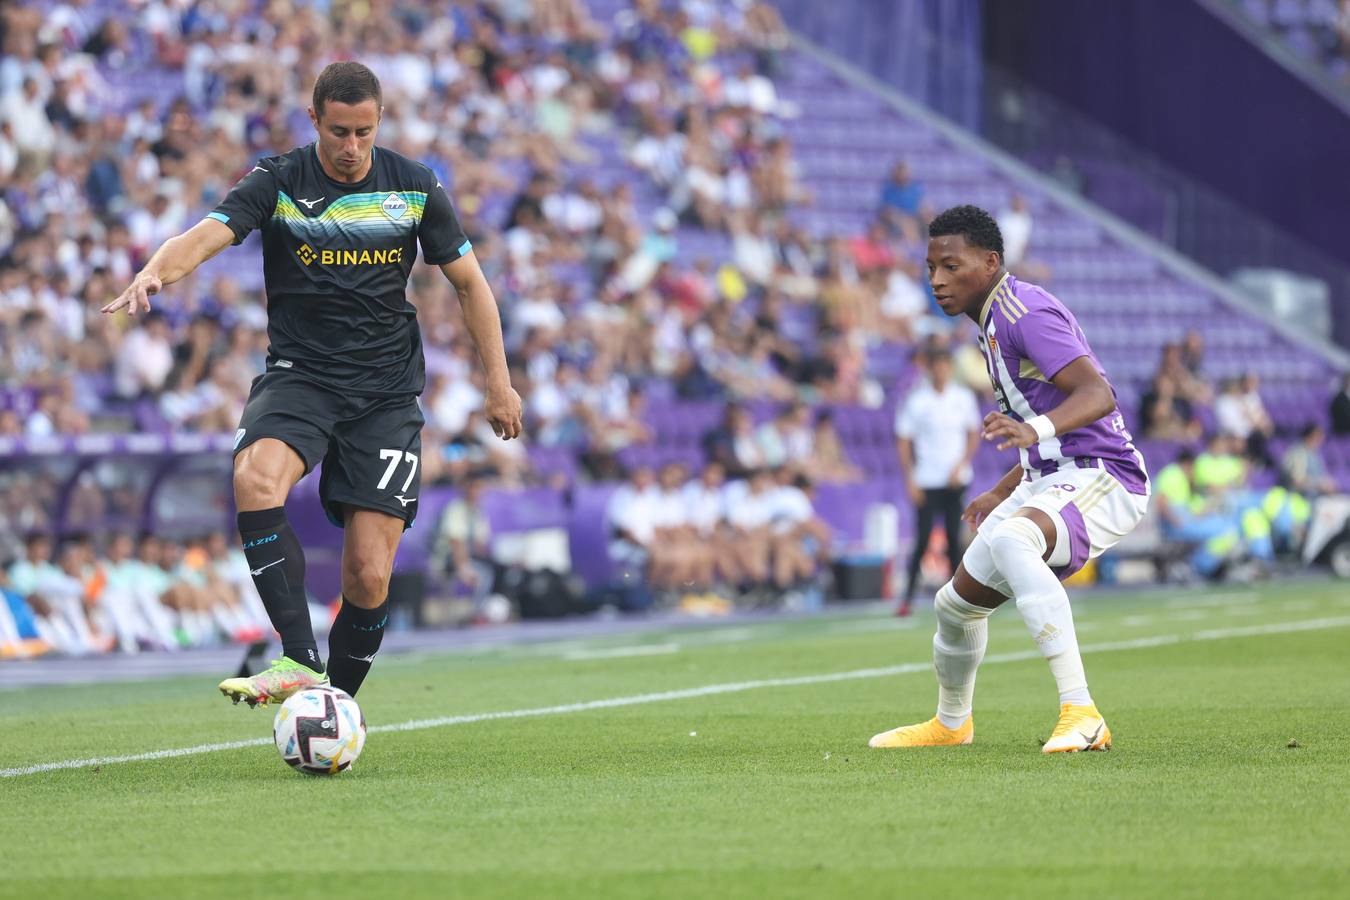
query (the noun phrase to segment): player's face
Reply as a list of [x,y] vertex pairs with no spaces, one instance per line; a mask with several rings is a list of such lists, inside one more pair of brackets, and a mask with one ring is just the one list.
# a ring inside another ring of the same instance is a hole
[[1002,268],[997,253],[973,246],[961,235],[946,235],[930,239],[927,258],[927,265],[930,283],[938,305],[949,317],[964,314],[977,315],[994,278]]
[[318,151],[326,169],[339,180],[357,181],[367,173],[382,111],[373,98],[354,104],[347,104],[330,100],[325,103],[322,116],[317,115],[315,109],[311,107],[309,113],[318,135]]

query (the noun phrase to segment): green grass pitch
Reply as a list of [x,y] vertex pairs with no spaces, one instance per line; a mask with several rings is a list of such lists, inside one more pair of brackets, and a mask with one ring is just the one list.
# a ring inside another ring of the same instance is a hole
[[[932,715],[931,611],[904,622],[876,612],[675,629],[642,635],[380,659],[359,699],[372,728],[441,717],[542,709],[539,714],[372,733],[356,769],[334,779],[304,777],[284,766],[270,745],[17,775],[11,771],[39,764],[270,737],[271,713],[228,705],[207,677],[0,693],[0,897],[397,897],[1050,897],[1344,897],[1350,880],[1350,592],[1343,584],[1309,582],[1225,590],[1079,596],[1074,603],[1092,691],[1116,735],[1113,752],[1045,757],[1038,750],[1057,713],[1051,678],[1013,609],[997,612],[976,695],[976,743],[971,747],[916,751],[870,751],[870,734]],[[577,709],[568,705],[615,698],[623,704]]]

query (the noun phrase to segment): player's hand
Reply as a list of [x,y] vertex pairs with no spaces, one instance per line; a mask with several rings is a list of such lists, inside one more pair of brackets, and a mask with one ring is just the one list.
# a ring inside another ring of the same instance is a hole
[[504,440],[508,440],[519,437],[522,431],[522,403],[520,395],[508,383],[488,387],[485,403],[485,415],[495,434]]
[[977,529],[984,519],[988,517],[997,506],[1002,502],[1002,498],[992,491],[987,491],[975,497],[963,512],[962,519],[968,523],[972,529]]
[[141,310],[148,312],[151,308],[149,297],[159,292],[162,288],[162,281],[158,277],[142,272],[137,275],[130,284],[117,299],[101,308],[101,313],[112,314],[126,307],[129,315],[134,316]]
[[913,505],[917,506],[921,505],[924,500],[924,490],[911,482],[908,486],[908,495]]
[[1003,450],[1010,447],[1023,448],[1031,447],[1039,442],[1038,435],[1032,426],[1023,422],[1017,422],[1008,416],[998,412],[991,412],[984,418],[982,436],[986,441],[998,441],[997,450]]

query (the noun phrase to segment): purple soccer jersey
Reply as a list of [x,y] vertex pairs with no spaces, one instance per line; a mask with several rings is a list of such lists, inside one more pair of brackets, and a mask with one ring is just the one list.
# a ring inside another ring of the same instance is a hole
[[[1047,413],[1064,402],[1067,395],[1050,382],[1059,371],[1079,357],[1087,357],[1106,381],[1105,373],[1072,313],[1055,297],[1043,289],[1005,274],[988,296],[980,314],[980,344],[1001,412],[1020,422]],[[1094,422],[1020,450],[1021,463],[1029,478],[1037,478],[1068,468],[1104,468],[1131,493],[1145,495],[1150,491],[1143,460],[1134,445],[1118,405],[1110,414]]]

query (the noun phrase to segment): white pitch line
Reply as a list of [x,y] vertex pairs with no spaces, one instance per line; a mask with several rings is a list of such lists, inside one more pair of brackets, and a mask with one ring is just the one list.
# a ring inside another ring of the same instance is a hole
[[[423,719],[369,728],[374,733],[411,731],[497,720],[541,717],[689,699],[769,688],[802,686],[918,673],[931,671],[931,661],[840,672],[717,684],[693,688],[588,701],[561,705]],[[1350,626],[1350,615],[1273,624],[1208,630],[1192,634],[1172,634],[1084,645],[1080,652],[1089,653],[1137,649],[1191,642],[1304,631]],[[271,744],[271,739],[261,738],[127,755],[54,762],[0,770],[0,777],[9,778],[60,770],[180,757]],[[983,660],[984,665],[1025,661],[1042,658],[1038,650],[991,655]]]
[[673,643],[664,643],[660,644],[638,645],[598,649],[569,651],[562,654],[562,659],[570,661],[581,661],[674,654],[680,650],[680,645]]

